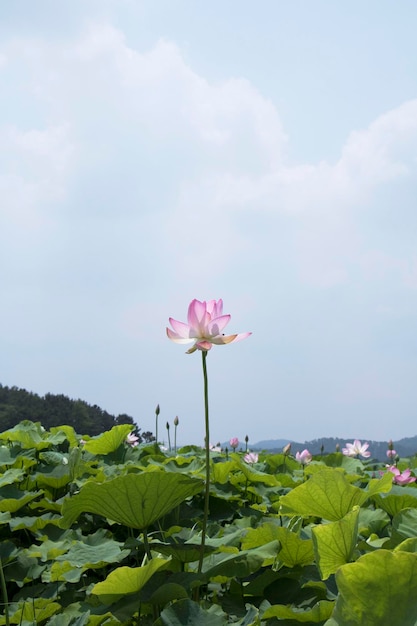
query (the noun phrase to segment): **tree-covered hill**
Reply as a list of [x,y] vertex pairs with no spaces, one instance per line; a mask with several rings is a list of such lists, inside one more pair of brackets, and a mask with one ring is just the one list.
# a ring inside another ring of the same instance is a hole
[[86,402],[79,399],[75,400],[61,394],[57,395],[48,393],[42,397],[35,393],[14,386],[8,387],[0,384],[0,431],[8,430],[24,420],[30,420],[34,422],[40,422],[47,430],[51,427],[66,424],[71,426],[79,433],[92,436],[100,434],[116,425],[125,424],[131,424],[140,441],[152,441],[154,438],[151,432],[141,432],[131,416],[124,414],[116,416],[110,414],[96,405],[91,406]]

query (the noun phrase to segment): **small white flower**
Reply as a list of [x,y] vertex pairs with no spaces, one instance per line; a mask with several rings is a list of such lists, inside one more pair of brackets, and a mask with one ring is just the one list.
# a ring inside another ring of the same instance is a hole
[[311,462],[312,460],[312,454],[307,450],[309,449],[305,449],[301,452],[297,452],[296,455],[296,459],[300,464],[305,465]]
[[362,445],[360,440],[354,440],[354,443],[346,443],[346,447],[342,449],[344,455],[353,457],[360,456],[364,458],[368,458],[371,456],[371,452],[367,450],[370,444],[366,443]]

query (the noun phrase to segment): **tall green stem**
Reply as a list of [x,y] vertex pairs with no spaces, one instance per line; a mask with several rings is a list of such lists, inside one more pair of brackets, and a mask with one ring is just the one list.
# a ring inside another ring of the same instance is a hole
[[2,592],[2,596],[4,601],[4,605],[5,609],[4,608],[5,622],[6,626],[9,626],[10,622],[9,615],[9,604],[8,599],[7,588],[3,569],[3,565],[1,559],[0,560],[0,584]]
[[168,421],[166,424],[167,431],[168,443],[168,448],[171,453],[171,448],[170,431],[170,426]]
[[207,523],[209,511],[210,476],[210,446],[209,423],[208,387],[207,368],[206,363],[207,351],[202,351],[202,361],[204,385],[204,397],[205,419],[205,467],[206,471],[205,488],[204,513],[203,520],[199,562],[198,567],[199,574],[202,570],[202,569],[206,536]]
[[143,538],[144,542],[145,552],[149,561],[152,560],[152,557],[149,545],[147,530],[147,528],[144,528],[143,531]]
[[155,440],[156,448],[158,445],[158,419],[160,411],[159,403],[156,407],[155,412]]

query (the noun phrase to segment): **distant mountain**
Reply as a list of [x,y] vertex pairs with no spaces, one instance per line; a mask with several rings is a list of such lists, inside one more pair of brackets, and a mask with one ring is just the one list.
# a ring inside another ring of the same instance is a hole
[[[286,445],[291,441],[288,439],[278,439],[276,440],[267,440],[261,441],[255,444],[248,442],[248,449],[253,450],[272,450],[281,451],[284,446]],[[224,450],[225,448],[231,449],[230,442],[229,441],[217,444]],[[239,441],[238,451],[244,450],[246,446],[245,441]]]
[[[306,448],[314,455],[322,453],[327,454],[335,451],[338,445],[341,451],[348,441],[353,442],[353,439],[327,438],[321,438],[308,441],[303,443],[291,441],[286,439],[272,440],[266,440],[250,445],[250,450],[268,450],[268,452],[281,452],[283,447],[291,442],[291,451],[293,454]],[[400,457],[407,457],[417,454],[417,436],[406,438],[393,442],[394,448]],[[369,443],[369,451],[371,452],[372,458],[381,461],[387,460],[388,441],[381,442],[362,439],[362,443]]]
[[[278,439],[274,440],[264,440],[250,446],[252,449],[256,448],[257,450],[260,449],[270,450],[272,449],[281,451],[283,447],[290,443],[294,443],[287,439]],[[297,443],[293,445],[298,445]]]

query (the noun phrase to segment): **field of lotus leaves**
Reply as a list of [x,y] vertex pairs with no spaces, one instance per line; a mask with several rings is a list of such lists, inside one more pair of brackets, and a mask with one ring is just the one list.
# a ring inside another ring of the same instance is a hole
[[[94,438],[82,438],[68,425],[45,431],[39,423],[24,422],[0,435],[0,554],[1,624],[68,626],[134,624],[165,626],[238,624],[242,625],[411,626],[417,624],[417,486],[393,484],[393,475],[384,465],[335,452],[301,464],[289,453],[261,453],[246,463],[244,452],[210,452],[210,496],[204,555],[200,555],[205,477],[205,451],[193,445],[165,452],[156,444],[130,445],[131,425],[120,425]],[[398,470],[417,467],[416,458],[398,460]]]

